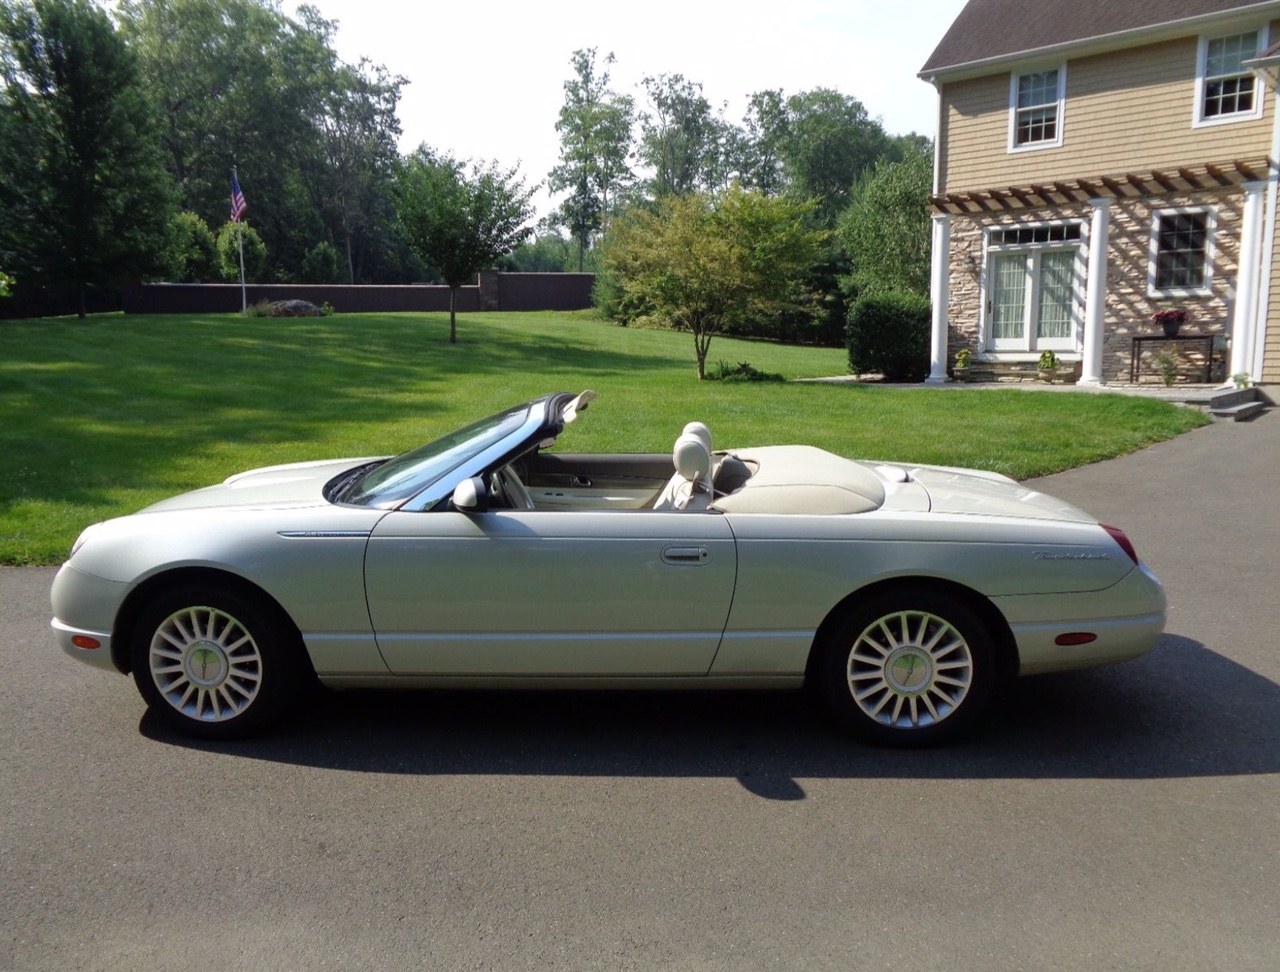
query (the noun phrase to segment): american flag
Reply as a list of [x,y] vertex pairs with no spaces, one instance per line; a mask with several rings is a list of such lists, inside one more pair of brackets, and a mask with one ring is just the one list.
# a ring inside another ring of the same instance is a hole
[[247,211],[247,204],[235,173],[233,172],[231,183],[231,200],[230,219],[234,222],[239,222],[244,213]]

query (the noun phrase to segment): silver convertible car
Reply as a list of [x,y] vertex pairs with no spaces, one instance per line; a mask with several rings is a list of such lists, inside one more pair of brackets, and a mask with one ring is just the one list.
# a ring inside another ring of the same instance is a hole
[[315,680],[327,687],[812,687],[839,721],[877,743],[934,744],[969,726],[1011,676],[1068,670],[1132,659],[1155,646],[1167,618],[1164,592],[1124,534],[1069,505],[991,472],[853,460],[800,444],[715,451],[708,427],[690,422],[667,454],[572,454],[548,450],[596,395],[558,393],[512,407],[401,456],[290,464],[254,470],[84,530],[52,585],[53,631],[66,653],[97,667],[130,674],[153,713],[193,736],[224,738],[257,731],[279,718]]

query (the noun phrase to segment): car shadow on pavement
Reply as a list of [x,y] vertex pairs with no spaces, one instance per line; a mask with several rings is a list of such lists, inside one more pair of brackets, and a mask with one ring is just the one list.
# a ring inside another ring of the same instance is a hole
[[1280,686],[1189,639],[1166,635],[1156,653],[1112,668],[1020,679],[977,730],[953,745],[927,750],[883,750],[855,740],[832,726],[806,692],[666,692],[358,691],[324,694],[279,731],[265,738],[227,743],[204,743],[179,737],[148,715],[140,730],[155,741],[253,759],[365,773],[433,775],[492,775],[732,777],[753,794],[776,801],[805,799],[802,780],[830,778],[975,779],[1100,778],[1128,779],[1280,773]]

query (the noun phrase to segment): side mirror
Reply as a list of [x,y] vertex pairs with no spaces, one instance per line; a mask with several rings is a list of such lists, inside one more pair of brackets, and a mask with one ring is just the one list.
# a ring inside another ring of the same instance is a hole
[[463,481],[456,487],[452,496],[452,503],[455,509],[464,513],[482,513],[490,510],[491,494],[482,477],[473,477]]

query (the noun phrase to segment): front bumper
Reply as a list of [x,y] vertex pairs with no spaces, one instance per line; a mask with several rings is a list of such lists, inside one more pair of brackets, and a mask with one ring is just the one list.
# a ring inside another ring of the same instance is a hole
[[[89,665],[111,671],[121,671],[112,658],[112,631],[115,617],[129,589],[127,584],[111,581],[77,570],[68,563],[63,565],[56,576],[51,591],[51,599],[54,615],[51,625],[57,643],[67,654]],[[98,648],[82,648],[72,641],[76,637],[97,640]]]

